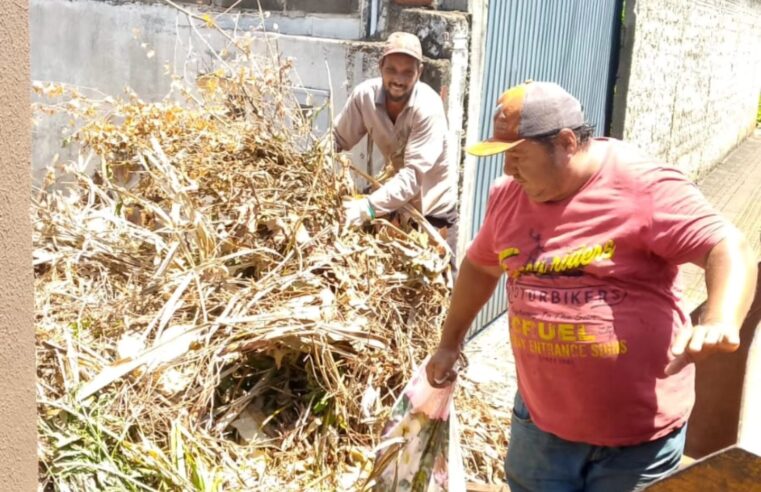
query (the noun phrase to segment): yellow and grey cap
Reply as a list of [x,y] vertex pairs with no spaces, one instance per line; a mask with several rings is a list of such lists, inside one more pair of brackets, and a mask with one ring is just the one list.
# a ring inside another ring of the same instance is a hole
[[526,139],[550,135],[565,128],[575,129],[585,124],[584,114],[580,102],[556,83],[528,81],[504,91],[498,100],[493,119],[493,137],[470,146],[465,150],[470,154],[478,156],[488,156],[503,152],[521,143]]

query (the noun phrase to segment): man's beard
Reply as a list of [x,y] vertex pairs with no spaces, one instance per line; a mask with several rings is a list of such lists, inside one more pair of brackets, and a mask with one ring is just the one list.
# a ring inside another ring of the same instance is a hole
[[410,90],[404,93],[403,95],[399,96],[393,96],[390,92],[385,86],[384,89],[385,95],[390,101],[395,102],[403,102],[409,99],[410,96],[412,91]]

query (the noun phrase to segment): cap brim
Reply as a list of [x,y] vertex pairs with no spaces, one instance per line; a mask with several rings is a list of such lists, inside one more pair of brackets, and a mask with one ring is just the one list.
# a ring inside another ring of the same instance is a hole
[[524,138],[513,142],[509,142],[494,140],[487,140],[479,142],[466,148],[466,152],[472,155],[481,157],[485,156],[489,156],[504,152],[524,141]]

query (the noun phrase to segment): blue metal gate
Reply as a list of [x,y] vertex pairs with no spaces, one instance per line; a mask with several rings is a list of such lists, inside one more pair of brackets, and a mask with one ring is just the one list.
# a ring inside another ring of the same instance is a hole
[[[498,97],[507,88],[529,79],[556,82],[578,98],[583,105],[588,122],[596,125],[596,135],[607,133],[619,44],[620,18],[623,0],[489,0],[482,93],[483,95],[479,129],[481,138],[488,138],[492,131],[492,113]],[[490,185],[502,173],[503,157],[500,155],[481,159],[477,166],[474,200],[472,230],[464,232],[473,237],[483,223]],[[505,286],[502,280],[495,294],[479,314],[471,330],[471,337],[506,310]]]

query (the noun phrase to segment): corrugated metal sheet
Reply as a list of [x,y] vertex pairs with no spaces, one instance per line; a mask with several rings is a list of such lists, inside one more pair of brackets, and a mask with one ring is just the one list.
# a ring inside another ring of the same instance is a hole
[[[489,6],[483,84],[484,103],[480,119],[481,138],[488,138],[492,131],[492,115],[497,98],[507,88],[529,79],[556,82],[578,98],[583,105],[588,122],[596,125],[598,136],[606,131],[611,82],[612,61],[617,55],[621,0],[491,0]],[[503,159],[501,155],[479,160],[477,168],[474,214],[470,237],[474,236],[482,224],[491,183],[502,174]],[[471,330],[471,336],[502,314],[506,308],[504,281],[500,283],[496,293],[479,314]]]

